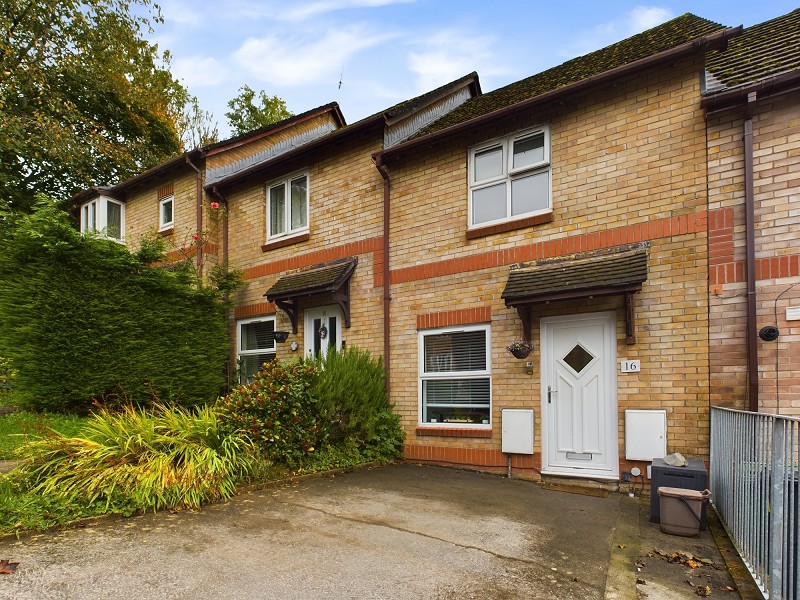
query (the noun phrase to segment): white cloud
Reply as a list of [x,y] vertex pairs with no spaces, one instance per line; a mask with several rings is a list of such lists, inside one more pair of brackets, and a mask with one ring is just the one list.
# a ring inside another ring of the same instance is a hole
[[213,57],[195,56],[190,56],[175,59],[172,64],[172,72],[178,79],[183,81],[184,85],[190,89],[198,87],[206,87],[215,86],[226,80],[228,73],[228,69],[220,61]]
[[392,34],[371,34],[358,24],[329,31],[321,36],[312,36],[280,38],[276,35],[247,39],[233,55],[234,60],[247,72],[272,85],[297,85],[312,84],[338,77],[342,67],[351,56],[365,49],[378,45],[391,38]]
[[254,2],[250,0],[243,0],[239,2],[233,2],[226,13],[226,17],[237,19],[242,18],[257,19],[266,18],[294,22],[304,21],[325,14],[350,9],[373,8],[399,4],[413,3],[417,0],[319,0],[308,2],[294,2],[290,3],[278,2]]
[[563,56],[572,57],[584,54],[604,47],[661,24],[674,17],[674,13],[668,8],[653,6],[643,6],[639,5],[617,18],[597,26],[582,35],[580,39],[560,53]]
[[408,53],[408,62],[410,70],[416,74],[416,87],[418,91],[428,91],[476,70],[483,77],[487,77],[506,74],[508,71],[497,58],[492,50],[494,39],[487,36],[476,36],[464,31],[449,30],[438,33],[426,39],[420,43],[423,47],[420,51]]

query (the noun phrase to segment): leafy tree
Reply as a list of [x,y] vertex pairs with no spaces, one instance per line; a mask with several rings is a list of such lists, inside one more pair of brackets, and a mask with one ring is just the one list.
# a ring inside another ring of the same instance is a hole
[[226,104],[231,110],[225,113],[230,127],[235,136],[241,135],[249,131],[269,125],[294,115],[286,107],[285,101],[276,96],[269,97],[263,89],[258,94],[259,105],[255,103],[256,92],[246,84],[239,89],[239,94]]
[[38,192],[62,200],[94,183],[111,183],[152,166],[181,151],[175,120],[189,98],[185,89],[170,74],[168,52],[159,57],[158,48],[143,39],[143,31],[151,31],[151,23],[161,21],[159,9],[151,0],[3,0],[0,16],[0,135],[0,209],[30,209]]
[[200,106],[197,97],[193,96],[188,100],[183,113],[178,120],[178,127],[184,149],[188,151],[213,144],[219,140],[218,124],[211,112],[203,110]]

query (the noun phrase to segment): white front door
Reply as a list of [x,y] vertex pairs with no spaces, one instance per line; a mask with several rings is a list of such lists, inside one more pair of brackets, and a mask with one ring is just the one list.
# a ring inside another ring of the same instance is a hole
[[335,305],[305,309],[305,326],[304,337],[306,357],[320,356],[325,357],[329,348],[341,349],[342,344],[341,331],[343,318],[341,308]]
[[542,370],[542,473],[617,479],[619,470],[618,457],[616,383],[616,316],[613,312],[541,318]]

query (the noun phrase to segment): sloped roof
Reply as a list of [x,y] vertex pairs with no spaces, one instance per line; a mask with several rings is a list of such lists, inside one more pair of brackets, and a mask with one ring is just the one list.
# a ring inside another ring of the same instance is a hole
[[474,98],[416,134],[416,138],[453,126],[569,85],[699,39],[724,28],[719,24],[688,13],[663,24],[597,51],[582,56],[522,80]]
[[787,14],[745,29],[740,37],[730,41],[725,51],[716,51],[709,53],[706,64],[707,76],[707,92],[714,92],[754,82],[800,69],[800,8]]
[[301,296],[308,296],[338,290],[353,272],[357,264],[357,257],[334,261],[323,265],[319,265],[286,275],[277,280],[264,294],[269,301],[281,300]]
[[509,306],[553,299],[559,297],[575,297],[589,294],[594,290],[604,290],[608,293],[640,284],[647,279],[647,256],[645,247],[618,248],[614,253],[602,252],[593,252],[553,261],[540,261],[532,265],[520,265],[511,268],[506,286],[501,296]]
[[[469,85],[473,85],[476,93],[481,93],[477,73],[473,72],[460,78],[421,95],[397,104],[391,107],[345,126],[335,129],[301,145],[292,148],[277,156],[270,157],[247,168],[213,182],[213,186],[225,186],[233,184],[258,174],[262,170],[270,166],[277,160],[282,160],[299,153],[308,151],[348,135],[374,127],[383,126],[390,120],[398,120],[419,110],[451,91]],[[212,186],[205,185],[207,189]]]

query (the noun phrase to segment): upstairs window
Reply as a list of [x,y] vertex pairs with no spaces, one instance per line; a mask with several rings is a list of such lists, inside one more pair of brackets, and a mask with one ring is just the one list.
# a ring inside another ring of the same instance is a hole
[[173,228],[174,224],[174,195],[170,195],[159,199],[159,230],[162,231]]
[[300,174],[273,183],[267,186],[267,235],[268,240],[294,235],[308,230],[308,206],[309,202],[308,185],[308,174]]
[[81,208],[81,233],[95,232],[107,238],[122,242],[124,241],[125,214],[125,205],[109,198],[100,197],[84,204]]
[[246,383],[258,372],[262,364],[276,358],[275,335],[275,316],[243,320],[238,321],[238,362],[240,383]]
[[419,333],[419,383],[421,406],[420,423],[458,426],[489,425],[491,418],[491,363],[488,324],[457,329],[446,329],[423,331]]
[[469,211],[470,227],[479,227],[545,213],[551,211],[550,141],[548,128],[539,128],[520,133],[473,148],[469,153],[469,178],[470,188]]

